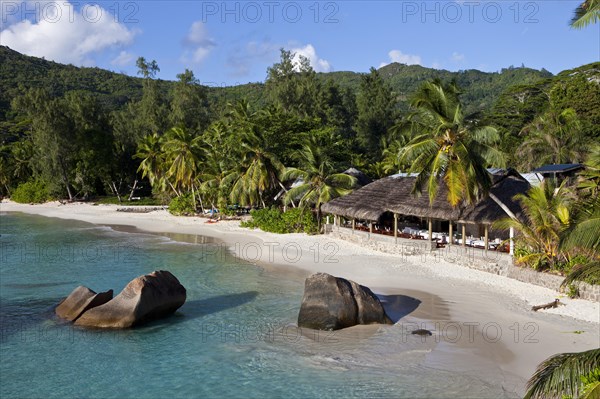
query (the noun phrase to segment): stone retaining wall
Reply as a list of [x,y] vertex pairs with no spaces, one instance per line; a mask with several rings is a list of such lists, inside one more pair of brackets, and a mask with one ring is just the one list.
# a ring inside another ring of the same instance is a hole
[[[342,239],[376,251],[404,256],[425,256],[441,257],[453,263],[469,268],[503,276],[527,283],[559,291],[563,277],[546,273],[537,272],[531,269],[523,268],[514,265],[513,259],[509,254],[492,251],[486,251],[469,247],[464,248],[457,245],[435,250],[435,244],[426,240],[414,240],[376,234],[371,234],[367,232],[338,227],[329,225],[326,230],[332,237]],[[593,301],[600,301],[600,285],[591,285],[584,283],[579,283],[579,293],[581,298]]]

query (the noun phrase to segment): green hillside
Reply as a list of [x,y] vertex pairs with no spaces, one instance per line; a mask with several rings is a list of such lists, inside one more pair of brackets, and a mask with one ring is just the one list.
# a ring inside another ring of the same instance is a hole
[[[88,91],[98,94],[101,101],[111,109],[119,108],[130,100],[138,100],[142,93],[142,78],[133,77],[97,68],[75,67],[21,54],[4,46],[0,46],[0,118],[4,118],[10,107],[10,101],[25,89],[34,87],[48,89],[53,95],[60,96],[69,91],[78,90]],[[391,87],[396,96],[401,111],[407,110],[407,99],[422,82],[437,77],[446,81],[454,79],[464,91],[462,97],[467,114],[482,111],[492,106],[503,91],[514,84],[530,84],[553,76],[545,70],[539,71],[527,68],[507,68],[498,73],[490,73],[473,70],[454,72],[433,69],[415,65],[406,65],[394,63],[383,67],[379,71],[382,77]],[[211,103],[224,105],[228,101],[243,98],[258,106],[262,106],[266,101],[263,83],[250,83],[242,85],[227,87],[208,87],[208,93]],[[353,72],[318,73],[318,78],[323,81],[331,79],[341,87],[357,91],[360,83],[361,73]],[[166,95],[175,83],[171,81],[157,80],[160,90]]]

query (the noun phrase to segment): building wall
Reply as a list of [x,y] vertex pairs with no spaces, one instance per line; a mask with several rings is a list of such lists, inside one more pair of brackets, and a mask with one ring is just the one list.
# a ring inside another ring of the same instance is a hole
[[[332,237],[342,239],[376,251],[404,256],[419,256],[432,250],[435,256],[441,256],[449,260],[456,258],[456,264],[465,267],[503,276],[527,283],[559,291],[563,277],[546,273],[537,272],[531,269],[515,266],[512,258],[509,254],[492,251],[486,251],[469,247],[463,248],[457,245],[440,249],[435,249],[435,243],[424,240],[413,240],[380,235],[361,231],[353,231],[347,228],[338,228],[337,226],[327,225],[326,230]],[[581,283],[579,289],[581,298],[593,301],[600,301],[600,285],[592,285]]]

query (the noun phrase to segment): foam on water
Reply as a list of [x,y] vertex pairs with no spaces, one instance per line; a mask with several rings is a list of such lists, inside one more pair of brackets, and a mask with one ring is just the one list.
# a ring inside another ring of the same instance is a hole
[[[434,345],[415,336],[407,336],[400,326],[366,326],[333,333],[299,330],[295,324],[303,289],[303,279],[292,274],[270,273],[232,257],[211,257],[210,251],[198,251],[203,245],[163,245],[165,238],[153,235],[118,232],[105,228],[91,228],[86,224],[18,214],[2,215],[0,243],[4,249],[0,272],[0,376],[0,397],[5,398],[28,397],[260,397],[306,398],[311,397],[507,397],[501,384],[469,374],[430,366],[435,355]],[[85,285],[97,291],[113,288],[117,293],[133,278],[157,269],[170,270],[188,290],[187,303],[172,317],[138,329],[123,331],[96,331],[77,328],[53,317],[53,307],[77,285]],[[37,252],[26,246],[18,252],[24,236],[29,244],[44,249]]]

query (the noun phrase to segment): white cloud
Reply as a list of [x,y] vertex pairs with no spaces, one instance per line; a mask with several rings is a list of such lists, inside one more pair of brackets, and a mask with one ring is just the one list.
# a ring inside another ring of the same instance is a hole
[[451,58],[451,59],[453,62],[457,62],[459,63],[464,61],[465,59],[465,58],[464,54],[461,54],[457,52],[453,52]]
[[332,69],[330,63],[326,60],[319,58],[313,45],[312,44],[308,44],[303,47],[295,48],[291,49],[291,53],[295,53],[293,60],[296,65],[298,65],[300,60],[300,56],[303,56],[309,59],[311,67],[317,72],[328,72]]
[[431,67],[435,69],[439,69],[438,70],[443,68],[442,64],[438,62],[433,62]]
[[75,9],[71,3],[66,2],[52,2],[52,7],[48,6],[38,16],[35,21],[25,20],[14,23],[0,32],[0,43],[22,53],[64,63],[71,63],[77,65],[94,65],[93,54],[98,53],[108,48],[118,48],[131,44],[137,32],[129,29],[124,25],[117,22],[112,14],[97,5],[92,5],[84,12]]
[[409,65],[421,65],[422,63],[421,57],[417,55],[404,54],[399,50],[391,50],[388,54],[390,62],[382,62],[378,67],[381,68],[391,63],[395,62],[404,64]]
[[256,62],[267,63],[275,62],[281,45],[273,43],[267,38],[266,38],[261,41],[250,41],[244,46],[235,46],[231,51],[227,59],[227,67],[232,70],[231,75],[237,77],[244,77],[248,75]]
[[216,45],[212,38],[209,37],[205,24],[200,21],[196,21],[191,25],[187,35],[183,40],[183,44],[186,48],[180,60],[185,63],[190,63],[198,64],[204,61],[208,56],[215,45]]
[[133,61],[135,57],[133,54],[126,51],[121,51],[118,56],[111,60],[111,64],[117,66],[125,66],[129,65]]

